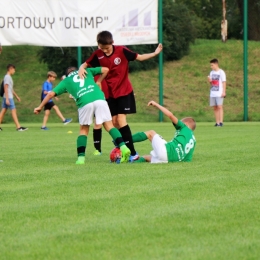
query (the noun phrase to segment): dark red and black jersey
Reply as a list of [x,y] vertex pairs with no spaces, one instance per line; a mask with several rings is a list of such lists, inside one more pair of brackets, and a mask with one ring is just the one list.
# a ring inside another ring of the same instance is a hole
[[128,69],[129,71],[128,65],[129,61],[134,61],[137,57],[138,54],[134,52],[123,46],[117,46],[113,45],[113,51],[111,55],[107,56],[105,54],[102,50],[98,49],[86,60],[86,63],[92,67],[98,67],[100,66],[109,68],[109,72],[107,76],[102,84],[102,88],[104,92],[106,92],[105,88],[108,87],[108,93],[109,97],[116,98],[127,95],[133,91],[131,83],[128,77]]

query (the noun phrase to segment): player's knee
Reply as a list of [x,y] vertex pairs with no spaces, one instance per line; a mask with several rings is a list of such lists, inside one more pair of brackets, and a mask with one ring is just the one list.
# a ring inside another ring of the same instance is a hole
[[117,118],[117,124],[121,127],[126,125],[127,123],[126,119],[126,115],[118,115]]
[[145,133],[150,141],[151,140],[152,140],[154,136],[154,135],[158,134],[153,130],[148,130],[150,131],[146,131]]

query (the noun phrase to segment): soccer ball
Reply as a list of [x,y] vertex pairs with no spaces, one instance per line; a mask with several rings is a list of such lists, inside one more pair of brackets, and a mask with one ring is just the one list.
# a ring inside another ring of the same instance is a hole
[[121,157],[121,150],[117,147],[115,147],[115,149],[114,147],[110,153],[110,162],[113,162],[120,163]]

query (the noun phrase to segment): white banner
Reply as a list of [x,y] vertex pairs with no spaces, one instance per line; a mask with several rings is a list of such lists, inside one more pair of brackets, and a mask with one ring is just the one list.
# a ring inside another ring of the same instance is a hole
[[96,37],[99,32],[105,30],[110,31],[113,35],[115,45],[123,45],[146,44],[158,43],[158,0],[54,0],[0,0],[0,41],[2,45],[28,45],[51,46],[97,46]]

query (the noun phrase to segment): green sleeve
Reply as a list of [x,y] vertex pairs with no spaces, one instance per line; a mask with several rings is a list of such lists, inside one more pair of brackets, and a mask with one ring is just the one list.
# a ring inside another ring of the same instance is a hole
[[102,72],[102,67],[97,67],[93,68],[88,68],[87,71],[90,71],[93,75],[94,76],[100,74],[102,74],[101,70]]
[[67,92],[66,85],[66,84],[65,80],[61,81],[52,91],[55,93],[56,93],[57,96]]
[[177,131],[178,130],[179,130],[187,126],[180,120],[179,119],[176,125],[174,124],[173,124]]

